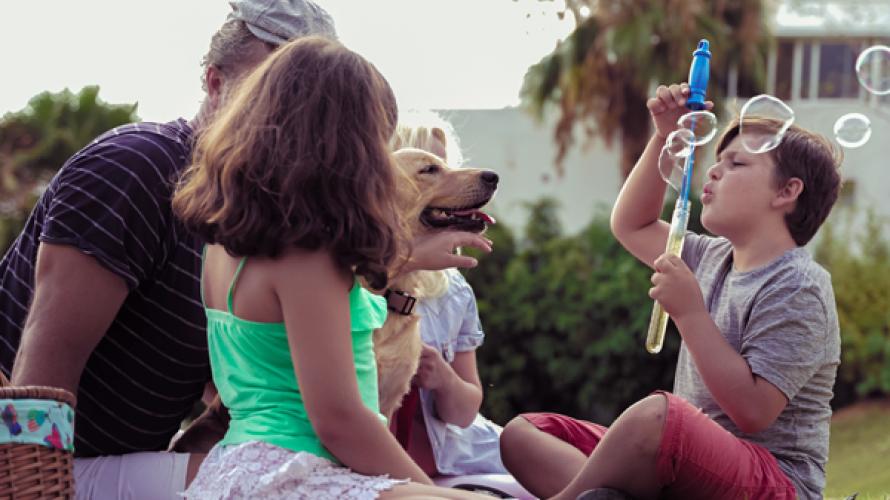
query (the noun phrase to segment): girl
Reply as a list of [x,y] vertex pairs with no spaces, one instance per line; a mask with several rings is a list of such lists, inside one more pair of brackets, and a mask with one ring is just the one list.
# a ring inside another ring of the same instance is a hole
[[284,44],[245,79],[227,106],[199,138],[193,160],[174,196],[174,209],[186,226],[206,239],[202,282],[213,379],[232,418],[226,436],[211,451],[185,495],[194,498],[470,498],[457,490],[436,489],[389,434],[377,407],[376,372],[371,333],[383,324],[386,313],[385,301],[358,286],[358,276],[375,288],[384,288],[388,270],[402,261],[404,232],[394,205],[395,179],[387,144],[396,120],[395,100],[386,81],[367,61],[332,40],[310,37]]
[[[501,428],[479,414],[483,393],[476,365],[476,350],[484,340],[473,290],[460,273],[453,269],[442,271],[430,271],[422,273],[424,297],[418,301],[417,310],[421,318],[421,334],[424,344],[415,384],[394,419],[396,435],[414,459],[428,475],[507,474],[501,461],[498,444]],[[400,118],[393,140],[393,149],[412,147],[428,151],[440,157],[452,166],[461,166],[462,160],[461,151],[451,124],[433,112],[416,112]]]

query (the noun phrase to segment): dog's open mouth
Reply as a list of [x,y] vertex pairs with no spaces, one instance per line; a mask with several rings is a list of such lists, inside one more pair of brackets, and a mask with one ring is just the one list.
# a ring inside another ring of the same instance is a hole
[[456,209],[427,207],[421,214],[420,219],[422,223],[432,228],[474,232],[479,233],[485,230],[488,224],[493,224],[496,222],[494,218],[482,211],[477,207],[471,208],[462,208]]

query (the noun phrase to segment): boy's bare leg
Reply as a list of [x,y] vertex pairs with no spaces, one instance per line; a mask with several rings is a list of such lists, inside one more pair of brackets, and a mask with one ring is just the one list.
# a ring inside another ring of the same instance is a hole
[[636,403],[626,410],[609,429],[579,473],[564,490],[554,497],[554,500],[575,500],[580,493],[593,488],[604,487],[617,489],[639,499],[656,498],[661,488],[656,475],[657,454],[660,446],[667,410],[667,398],[663,395],[652,395]]
[[500,446],[503,463],[516,480],[530,492],[541,498],[551,497],[564,489],[582,468],[587,458],[582,452],[570,444],[552,435],[540,430],[523,417],[517,416],[507,424],[500,437]]

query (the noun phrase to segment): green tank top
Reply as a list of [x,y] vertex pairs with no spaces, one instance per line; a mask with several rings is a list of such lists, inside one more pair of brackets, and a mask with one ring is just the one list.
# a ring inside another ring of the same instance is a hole
[[[232,313],[233,292],[246,257],[238,265],[227,294],[227,311],[204,307],[207,317],[208,345],[213,378],[223,402],[229,410],[231,417],[230,426],[220,445],[231,445],[258,440],[295,451],[304,451],[337,462],[336,458],[324,447],[311,426],[296,379],[284,323],[266,323],[243,320]],[[349,293],[352,343],[358,386],[362,400],[366,406],[379,414],[377,374],[372,338],[373,330],[382,326],[386,317],[386,302],[382,297],[371,294],[356,282]]]

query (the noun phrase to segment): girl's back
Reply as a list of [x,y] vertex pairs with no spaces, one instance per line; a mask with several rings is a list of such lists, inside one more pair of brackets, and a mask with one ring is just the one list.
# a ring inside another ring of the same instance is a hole
[[[231,420],[227,434],[220,444],[229,445],[259,440],[294,451],[304,451],[332,460],[336,460],[323,446],[308,418],[293,366],[283,314],[274,295],[268,274],[285,272],[280,261],[273,259],[251,259],[249,267],[247,258],[236,259],[227,254],[222,247],[215,245],[205,250],[204,275],[205,310],[207,314],[208,345],[214,379],[223,404],[229,409]],[[356,283],[348,293],[355,373],[362,399],[366,407],[378,411],[377,373],[372,348],[371,333],[385,322],[386,308],[382,298],[370,294]]]

